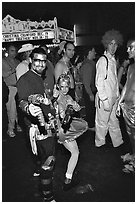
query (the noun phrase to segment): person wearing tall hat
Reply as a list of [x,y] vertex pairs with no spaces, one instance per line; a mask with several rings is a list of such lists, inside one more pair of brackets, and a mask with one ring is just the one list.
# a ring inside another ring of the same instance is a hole
[[19,78],[29,70],[30,57],[29,57],[31,53],[34,48],[35,47],[31,44],[24,44],[18,51],[19,55],[20,53],[21,55],[22,62],[16,67],[16,75],[18,81],[19,79]]

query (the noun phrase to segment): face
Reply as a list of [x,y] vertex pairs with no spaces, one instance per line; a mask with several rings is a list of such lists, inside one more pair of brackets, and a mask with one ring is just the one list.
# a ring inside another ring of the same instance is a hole
[[107,51],[112,55],[114,55],[118,47],[118,45],[115,40],[113,40],[108,44]]
[[135,42],[133,42],[127,46],[127,51],[129,56],[127,57],[131,58],[135,58]]
[[95,57],[96,53],[94,48],[91,48],[93,49],[89,51],[88,58],[90,60],[95,59]]
[[67,82],[63,81],[64,82],[61,82],[59,87],[60,91],[63,95],[66,95],[67,94],[69,90],[69,86],[68,86]]
[[28,59],[32,51],[28,51],[24,52],[24,58],[27,59]]
[[46,64],[47,56],[43,54],[34,53],[34,56],[32,60],[32,68],[37,74],[41,75],[43,71],[46,67]]
[[15,58],[17,54],[17,50],[15,46],[10,46],[8,49],[8,56],[12,58]]
[[65,51],[65,55],[70,59],[74,56],[75,50],[75,48],[73,44],[67,44],[66,50]]

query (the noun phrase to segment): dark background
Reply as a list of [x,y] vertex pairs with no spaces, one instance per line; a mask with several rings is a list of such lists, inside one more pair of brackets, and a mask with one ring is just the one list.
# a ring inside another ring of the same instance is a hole
[[[76,36],[77,48],[78,52],[82,53],[83,46],[90,46],[92,45],[96,47],[96,50],[99,55],[102,54],[104,49],[101,43],[101,39],[105,32],[112,29],[119,30],[122,35],[124,40],[123,46],[118,49],[117,53],[122,60],[127,57],[126,46],[127,40],[135,35],[135,2],[2,2],[2,19],[6,17],[6,15],[10,15],[14,18],[25,22],[28,18],[32,21],[36,21],[40,22],[43,20],[45,21],[52,20],[57,17],[58,26],[63,28],[73,30],[75,24],[76,26]],[[30,43],[35,44],[43,43],[50,44],[53,42],[49,40],[40,40],[38,41],[29,41]],[[20,46],[28,41],[24,42],[19,42],[19,46]],[[2,44],[5,45],[5,43]]]
[[113,28],[119,30],[124,36],[125,40],[131,35],[135,32],[135,2],[2,2],[2,19],[8,14],[17,19],[26,21],[27,19],[39,21],[44,20],[46,21],[51,20],[56,16],[58,21],[58,26],[64,28],[73,30],[74,23],[80,27],[76,34],[84,35],[101,36],[105,33],[103,32]]

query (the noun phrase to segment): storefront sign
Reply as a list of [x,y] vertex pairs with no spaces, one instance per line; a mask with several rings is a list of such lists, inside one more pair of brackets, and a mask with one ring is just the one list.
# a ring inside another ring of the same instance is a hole
[[54,37],[54,31],[49,31],[45,30],[47,31],[30,32],[15,33],[7,34],[3,34],[3,37],[2,42],[6,42],[19,41],[25,41],[34,40],[49,39],[54,39],[55,35]]

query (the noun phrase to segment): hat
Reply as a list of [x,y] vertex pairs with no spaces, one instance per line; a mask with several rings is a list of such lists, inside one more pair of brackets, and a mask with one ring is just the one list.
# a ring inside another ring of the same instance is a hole
[[19,53],[25,52],[28,51],[35,49],[34,48],[32,44],[25,44],[21,46],[23,47],[19,49],[18,52]]

